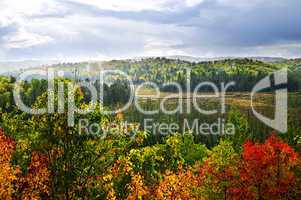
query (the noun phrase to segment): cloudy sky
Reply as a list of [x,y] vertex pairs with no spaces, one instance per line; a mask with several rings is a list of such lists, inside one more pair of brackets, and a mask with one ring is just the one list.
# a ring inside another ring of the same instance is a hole
[[121,58],[135,57],[140,56],[189,55],[203,57],[228,56],[268,56],[301,57],[301,0],[295,0],[149,0],[23,0],[0,0],[0,61],[34,59],[47,60],[51,59],[60,60],[75,60]]

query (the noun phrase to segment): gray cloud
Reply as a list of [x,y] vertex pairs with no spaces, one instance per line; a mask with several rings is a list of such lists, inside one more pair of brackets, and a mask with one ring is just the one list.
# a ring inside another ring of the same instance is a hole
[[[254,56],[258,55],[271,56],[301,57],[301,29],[299,25],[301,21],[301,0],[281,0],[277,1],[267,0],[255,0],[251,2],[232,0],[205,0],[193,6],[185,6],[183,1],[178,0],[171,4],[169,0],[164,7],[170,5],[171,9],[117,10],[103,9],[93,5],[68,0],[66,1],[54,1],[58,9],[47,9],[26,15],[22,15],[20,20],[5,26],[0,26],[0,48],[3,59],[22,59],[41,58],[45,59],[78,58],[119,57],[125,57],[149,55],[161,55],[182,54],[198,56]],[[6,36],[15,34],[21,29],[25,30],[33,35],[30,39],[48,37],[52,39],[30,46],[22,48],[5,48],[3,44],[8,41],[3,41]]]

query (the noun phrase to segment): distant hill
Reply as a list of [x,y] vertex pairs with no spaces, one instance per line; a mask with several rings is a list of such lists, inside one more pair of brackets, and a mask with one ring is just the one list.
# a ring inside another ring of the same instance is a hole
[[276,63],[283,62],[287,60],[289,60],[288,59],[281,57],[214,57],[208,58],[204,57],[200,57],[184,56],[177,55],[173,56],[168,56],[165,58],[176,59],[183,60],[191,62],[195,62],[212,61],[217,61],[229,59],[242,59],[246,58],[260,61],[265,62],[272,63]]
[[[217,84],[224,82],[234,81],[237,83],[232,91],[249,91],[258,81],[276,71],[286,67],[289,71],[289,86],[290,91],[301,91],[301,59],[291,59],[264,57],[236,58],[224,58],[200,59],[192,57],[184,57],[174,56],[170,58],[162,57],[136,58],[132,59],[104,61],[95,61],[71,63],[63,63],[48,65],[41,63],[26,63],[32,66],[41,65],[34,68],[50,67],[56,70],[56,76],[80,80],[89,80],[91,81],[99,79],[99,71],[106,69],[117,69],[122,71],[130,76],[135,84],[138,84],[147,81],[154,82],[163,87],[164,83],[177,82],[185,87],[187,67],[191,69],[191,83],[194,88],[199,82],[208,81]],[[17,70],[6,73],[6,75],[17,75],[23,70]],[[168,91],[174,90],[174,88],[164,88]]]
[[[16,61],[0,62],[0,74],[6,75],[10,75],[15,76],[23,70],[28,68],[53,67],[58,71],[62,71],[65,76],[70,77],[72,73],[77,73],[82,75],[80,76],[88,76],[97,73],[101,69],[113,68],[124,69],[127,71],[134,71],[128,69],[130,68],[137,69],[137,66],[144,68],[150,65],[156,64],[157,66],[166,67],[166,64],[176,65],[181,63],[186,65],[193,64],[203,64],[212,65],[211,62],[217,62],[218,65],[224,65],[224,69],[229,68],[229,65],[233,64],[246,65],[258,65],[255,71],[260,70],[260,66],[265,69],[268,66],[262,63],[274,65],[279,67],[283,67],[294,68],[297,66],[301,66],[301,58],[297,59],[290,59],[279,57],[214,57],[210,58],[189,56],[177,55],[171,55],[173,56],[157,57],[139,57],[131,59],[126,59],[106,61],[94,61],[72,62],[61,62],[53,60],[47,61],[34,60]],[[255,62],[251,63],[249,62],[254,60]]]
[[249,59],[253,59],[264,62],[275,63],[285,62],[287,59],[288,61],[288,59],[280,57],[248,57]]
[[37,67],[42,66],[46,66],[59,63],[59,61],[50,60],[50,61],[32,60],[26,60],[22,61],[0,61],[0,73],[9,74],[17,72],[22,69]]

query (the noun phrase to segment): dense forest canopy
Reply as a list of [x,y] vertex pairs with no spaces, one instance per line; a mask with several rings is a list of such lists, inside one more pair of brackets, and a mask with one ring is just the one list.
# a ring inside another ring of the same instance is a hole
[[[236,91],[250,91],[255,84],[264,77],[269,75],[274,72],[281,69],[288,69],[288,87],[289,91],[301,91],[301,63],[300,59],[283,59],[271,62],[269,61],[261,61],[254,58],[236,58],[222,59],[214,61],[210,61],[194,62],[177,59],[170,59],[162,57],[156,57],[154,58],[147,58],[123,60],[116,60],[100,62],[63,63],[51,66],[56,70],[64,72],[63,76],[67,78],[83,79],[89,79],[94,81],[98,79],[100,70],[117,69],[122,71],[129,75],[135,84],[138,84],[147,81],[155,82],[161,86],[165,83],[174,82],[180,83],[184,89],[187,76],[187,69],[190,69],[191,81],[192,90],[199,82],[209,81],[217,84],[221,82],[226,82],[234,81],[237,83],[229,90]],[[174,88],[162,87],[161,90],[172,91],[175,89]]]

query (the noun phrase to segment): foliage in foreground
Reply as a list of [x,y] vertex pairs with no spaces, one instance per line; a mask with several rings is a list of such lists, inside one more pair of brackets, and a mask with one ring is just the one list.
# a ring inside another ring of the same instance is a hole
[[0,198],[9,200],[10,199],[22,199],[27,200],[36,199],[40,199],[49,195],[49,188],[50,172],[48,169],[48,158],[44,155],[37,151],[33,151],[31,157],[30,161],[25,172],[22,172],[19,166],[13,166],[11,163],[12,155],[15,150],[15,142],[10,138],[4,135],[3,131],[0,129],[0,169],[1,167],[0,176]]
[[[103,154],[98,154],[95,163],[103,165],[89,165],[76,175],[68,185],[68,194],[52,194],[63,190],[54,187],[62,187],[59,183],[53,187],[52,182],[57,179],[55,165],[63,161],[58,161],[64,152],[48,157],[40,152],[32,150],[28,164],[24,166],[16,166],[14,159],[17,144],[13,139],[5,135],[1,129],[0,136],[0,168],[0,199],[42,199],[46,198],[65,199],[76,199],[80,198],[97,199],[210,199],[298,199],[300,195],[300,157],[290,146],[273,134],[263,143],[245,142],[241,153],[235,151],[230,141],[223,140],[211,150],[200,144],[195,144],[191,134],[168,136],[164,143],[150,146],[143,146],[144,134],[138,134],[134,140],[121,135],[124,147],[121,143],[116,144],[113,137],[105,139],[109,147],[106,153],[104,143],[97,148],[102,148]],[[66,176],[71,173],[65,165],[60,165]],[[69,177],[60,177],[64,179]]]

